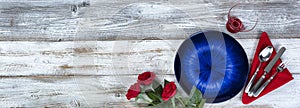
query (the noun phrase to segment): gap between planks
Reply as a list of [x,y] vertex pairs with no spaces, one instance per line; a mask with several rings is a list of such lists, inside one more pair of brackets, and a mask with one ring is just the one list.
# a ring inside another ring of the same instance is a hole
[[[80,107],[121,107],[119,106],[127,107],[131,107],[135,106],[134,102],[127,100],[125,96],[127,90],[130,85],[136,82],[137,76],[135,75],[130,75],[126,76],[98,76],[82,77],[78,76],[65,78],[67,77],[35,78],[0,78],[0,99],[1,99],[0,103],[2,106],[13,107],[44,107],[51,106],[74,107],[79,104],[74,104],[74,102],[80,104]],[[279,107],[277,108],[284,107],[295,108],[299,107],[300,92],[296,89],[291,89],[291,88],[300,86],[300,75],[294,75],[295,79],[283,86],[272,92],[268,94],[256,101],[248,105],[243,105],[241,101],[241,94],[239,94],[233,98],[225,102],[216,104],[206,104],[205,107]],[[175,81],[174,75],[157,75],[157,79],[162,82],[162,79],[166,79],[171,81]],[[182,89],[178,85],[179,93],[183,93]]]
[[[25,0],[21,2],[10,1],[6,0],[0,0],[0,41],[46,41],[51,42],[58,41],[90,41],[97,40],[101,41],[110,40],[132,40],[151,39],[155,38],[160,39],[183,39],[196,32],[203,30],[217,30],[226,32],[225,25],[227,18],[227,11],[233,6],[234,2],[229,2],[225,0],[221,1],[193,0],[187,2],[179,0],[166,1],[156,0],[143,0],[139,1],[133,0],[116,1],[96,0],[69,0],[62,2],[37,1],[35,2]],[[264,1],[252,0],[239,1],[241,8],[235,9],[245,24],[253,25],[256,20],[255,16],[259,16],[259,23],[253,31],[236,34],[231,34],[237,38],[252,39],[257,38],[257,34],[261,33],[261,31],[266,31],[275,38],[300,38],[299,34],[300,12],[300,3],[296,0],[283,1],[273,0]]]
[[[22,42],[18,41],[14,42],[6,41],[8,42],[0,42],[0,76],[24,76],[71,75],[114,75],[133,74],[137,74],[143,71],[152,71],[157,72],[160,74],[174,74],[173,69],[173,61],[176,50],[182,42],[184,40],[132,40],[130,41],[88,41],[66,42]],[[300,67],[298,66],[300,57],[298,56],[298,52],[300,52],[300,46],[296,46],[300,44],[300,39],[271,39],[276,49],[278,49],[282,46],[286,46],[287,50],[283,55],[282,59],[286,60],[288,57],[290,61],[288,68],[292,73],[299,73]],[[249,60],[249,63],[252,63],[253,54],[256,49],[257,39],[237,39],[244,48]]]

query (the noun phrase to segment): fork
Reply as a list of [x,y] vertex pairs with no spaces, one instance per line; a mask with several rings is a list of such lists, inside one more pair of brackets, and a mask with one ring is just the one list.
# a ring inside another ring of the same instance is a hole
[[273,79],[278,73],[283,71],[286,67],[289,61],[286,61],[281,63],[277,66],[276,71],[276,73],[271,76],[259,89],[255,92],[253,96],[256,97],[262,92],[265,88]]

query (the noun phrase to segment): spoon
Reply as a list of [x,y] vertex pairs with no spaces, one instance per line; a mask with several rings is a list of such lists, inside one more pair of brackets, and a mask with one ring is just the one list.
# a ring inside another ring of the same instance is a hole
[[258,72],[261,66],[262,62],[264,62],[268,61],[271,56],[273,51],[273,47],[272,46],[268,46],[262,50],[259,55],[259,57],[258,57],[260,62],[258,67],[257,68],[254,74],[251,78],[246,88],[245,89],[245,93],[248,93],[249,96],[249,92],[254,80],[255,79]]
[[281,63],[277,66],[276,71],[276,73],[271,76],[258,90],[254,93],[254,97],[258,97],[258,96],[266,87],[273,79],[278,73],[283,72],[284,69],[286,68],[289,61],[286,61]]

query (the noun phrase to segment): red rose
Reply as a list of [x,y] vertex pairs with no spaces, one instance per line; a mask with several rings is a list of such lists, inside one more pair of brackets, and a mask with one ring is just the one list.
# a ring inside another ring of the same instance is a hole
[[163,87],[162,98],[164,101],[167,101],[176,94],[176,86],[174,82],[169,82],[171,83],[166,84],[164,88]]
[[139,74],[138,79],[138,81],[137,82],[143,85],[150,85],[152,83],[156,76],[154,72],[145,72],[141,74]]
[[141,86],[137,83],[133,84],[135,85],[131,85],[127,92],[126,96],[129,101],[131,98],[134,98],[138,96],[141,90],[140,87]]
[[236,17],[232,16],[231,18],[230,16],[226,25],[227,30],[232,33],[235,33],[243,31],[245,28],[241,20]]

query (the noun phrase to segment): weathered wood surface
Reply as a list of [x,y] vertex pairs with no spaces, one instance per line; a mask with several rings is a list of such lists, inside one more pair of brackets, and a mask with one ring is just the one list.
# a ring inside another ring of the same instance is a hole
[[[0,79],[1,89],[0,94],[1,100],[0,102],[1,106],[10,106],[14,107],[18,106],[37,107],[49,107],[53,106],[58,107],[103,107],[137,107],[134,102],[128,102],[125,96],[127,89],[130,85],[136,81],[137,75],[128,75],[126,76],[114,76],[116,77],[108,76],[72,76],[42,77],[18,77],[4,78]],[[216,104],[205,104],[206,107],[210,107],[214,108],[219,107],[243,107],[247,108],[252,107],[268,108],[272,107],[276,107],[283,108],[281,107],[299,108],[300,93],[298,89],[290,89],[300,86],[300,75],[294,75],[295,79],[289,83],[276,90],[249,105],[243,105],[241,102],[241,94],[239,94],[232,99],[222,103]],[[159,75],[158,77],[161,79],[166,78],[169,80],[175,80],[173,75]],[[120,79],[124,79],[121,82]]]
[[[42,75],[116,75],[137,74],[143,71],[154,71],[159,73],[157,74],[174,74],[172,69],[174,57],[177,48],[182,42],[182,40],[137,40],[132,41],[92,41],[70,42],[0,42],[0,75],[5,76],[19,76]],[[299,60],[300,58],[296,52],[300,52],[300,39],[271,39],[277,50],[282,46],[286,46],[287,50],[282,58],[291,60],[288,67],[293,74],[300,73]],[[249,63],[251,63],[258,39],[237,39],[245,49],[249,59]]]
[[[28,41],[62,41],[85,40],[124,40],[157,39],[183,39],[192,33],[197,31],[210,29],[215,30],[225,31],[224,27],[228,10],[236,2],[227,0],[217,1],[195,0],[184,1],[180,0],[150,0],[152,1],[144,0],[140,1],[132,0],[115,1],[101,0],[68,0],[63,2],[59,1],[39,1],[23,0],[20,2],[14,2],[6,0],[0,0],[0,40],[5,41],[9,40]],[[241,33],[235,38],[257,38],[256,34],[260,33],[260,31],[268,31],[273,38],[299,38],[298,30],[300,21],[300,5],[298,0],[271,0],[274,2],[267,2],[258,0],[240,1],[240,8],[235,9],[240,17],[243,18],[245,23],[255,23],[257,16],[259,17],[259,22],[256,28],[252,32],[246,33]]]
[[[113,0],[66,0],[62,1],[52,0],[0,0],[0,107],[118,107],[138,107],[132,102],[128,102],[124,96],[127,89],[131,83],[135,82],[137,76],[140,72],[149,70],[157,73],[160,79],[165,78],[175,81],[172,67],[175,51],[182,41],[192,33],[202,30],[217,30],[226,32],[224,27],[228,10],[234,4],[236,0],[191,0],[187,1],[179,0],[125,0],[121,1]],[[239,95],[228,101],[218,104],[206,104],[205,107],[280,107],[299,108],[300,93],[298,89],[300,82],[299,69],[300,57],[296,55],[300,52],[299,26],[300,20],[300,2],[296,0],[241,0],[239,8],[233,9],[245,23],[254,24],[258,15],[258,24],[252,32],[232,34],[243,46],[251,63],[259,35],[263,31],[267,31],[273,43],[277,49],[281,46],[285,46],[287,50],[283,57],[291,59],[288,68],[294,76],[295,80],[249,105],[242,105]]]
[[[176,49],[183,40],[143,40],[137,41],[107,41],[97,42],[92,41],[70,42],[0,42],[0,54],[1,64],[0,73],[3,78],[1,80],[1,91],[2,103],[8,106],[12,105],[19,106],[31,106],[35,107],[46,106],[73,106],[78,100],[81,106],[101,106],[110,107],[108,106],[120,107],[124,105],[127,107],[133,107],[134,103],[128,103],[124,96],[127,88],[132,83],[136,81],[136,75],[143,71],[149,70],[154,71],[162,77],[166,77],[174,80],[174,74],[172,70],[172,63]],[[299,83],[299,57],[293,52],[300,52],[298,46],[300,39],[272,39],[273,43],[277,49],[281,46],[286,46],[288,50],[284,54],[283,58],[290,56],[291,61],[288,68],[294,75],[295,79],[292,83],[282,87],[283,89],[279,89],[265,97],[250,105],[254,107],[281,107],[287,105],[291,107],[299,107],[297,103],[299,99],[294,97],[300,97],[298,89],[290,89],[294,86],[297,87]],[[257,43],[257,39],[238,39],[247,53],[249,58],[252,58]],[[227,107],[231,106],[240,107],[250,107],[241,104],[240,95],[235,98],[224,103],[213,105],[207,104],[208,107]],[[120,97],[115,97],[115,95],[120,95]]]

